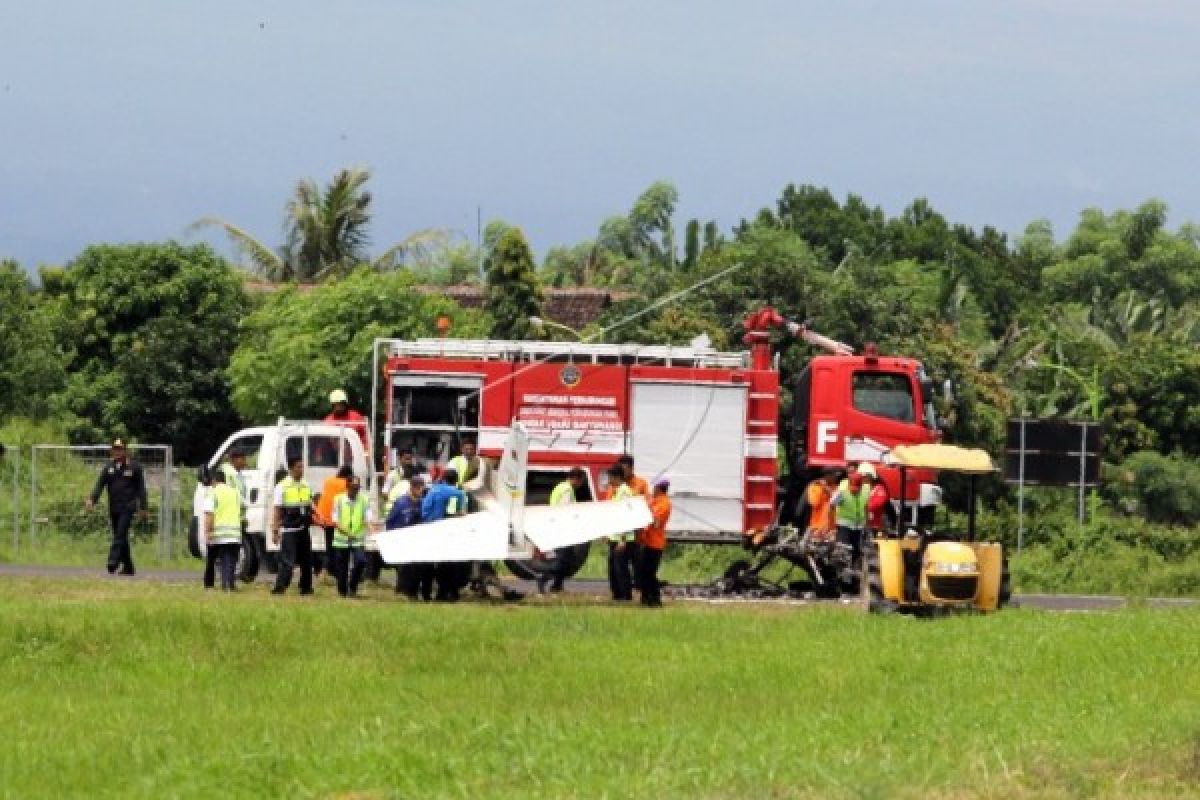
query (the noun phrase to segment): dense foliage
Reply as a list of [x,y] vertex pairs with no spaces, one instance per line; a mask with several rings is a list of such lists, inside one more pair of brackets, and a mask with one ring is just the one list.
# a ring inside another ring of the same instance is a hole
[[93,245],[80,254],[49,290],[61,305],[60,347],[70,353],[64,363],[69,375],[58,400],[73,440],[103,442],[119,434],[144,441],[174,445],[178,459],[195,459],[208,450],[213,431],[228,430],[239,422],[230,403],[230,387],[224,373],[247,305],[240,275],[208,247],[171,244]]
[[364,268],[337,282],[317,287],[291,287],[273,293],[242,322],[240,341],[228,368],[233,404],[243,419],[260,423],[281,416],[302,419],[324,416],[329,390],[340,387],[348,391],[353,405],[365,409],[370,405],[372,348],[375,338],[413,338],[430,335],[440,314],[450,316],[456,336],[485,336],[490,323],[480,313],[464,311],[446,297],[415,291],[412,276],[402,272],[380,275]]
[[486,256],[486,307],[493,320],[492,337],[499,339],[526,339],[537,338],[537,331],[531,318],[540,317],[543,294],[530,248],[522,232],[516,228],[509,227],[500,232]]

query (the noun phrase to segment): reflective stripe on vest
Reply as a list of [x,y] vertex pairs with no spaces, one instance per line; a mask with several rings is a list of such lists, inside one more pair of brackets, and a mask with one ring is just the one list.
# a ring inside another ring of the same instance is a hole
[[[466,457],[460,454],[451,459],[447,464],[447,468],[455,470],[458,478],[457,484],[457,488],[462,488],[467,481],[477,477],[479,470],[479,457],[478,455],[469,461]],[[471,468],[474,463],[475,469],[474,473],[468,474]]]
[[574,488],[569,480],[564,480],[555,486],[550,497],[550,505],[557,505],[575,502],[575,497]]
[[236,489],[225,484],[217,484],[211,489],[214,502],[213,521],[213,529],[209,536],[209,542],[215,544],[238,543],[241,539],[241,499]]
[[312,491],[304,481],[296,481],[289,476],[280,483],[282,490],[283,530],[299,530],[306,527],[309,520],[307,511],[312,501]]
[[[637,496],[633,489],[627,483],[623,483],[614,493],[612,498],[614,501],[631,498]],[[614,543],[623,542],[630,542],[634,540],[635,535],[633,531],[629,531],[608,536],[609,541]]]
[[864,527],[866,519],[867,492],[864,487],[860,487],[858,494],[852,494],[849,490],[848,480],[843,480],[839,486],[840,501],[837,507],[836,525],[852,528],[860,528]]
[[347,494],[339,495],[335,502],[336,514],[338,523],[335,529],[332,543],[334,547],[361,546],[367,531],[366,514],[368,505],[366,496],[361,492],[352,501]]

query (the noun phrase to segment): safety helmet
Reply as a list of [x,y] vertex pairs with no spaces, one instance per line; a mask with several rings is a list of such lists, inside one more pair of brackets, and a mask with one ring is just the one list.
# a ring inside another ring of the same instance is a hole
[[857,467],[857,474],[863,477],[875,480],[877,479],[877,473],[873,465],[864,461]]
[[341,389],[336,389],[331,392],[329,396],[329,402],[331,405],[339,403],[348,403],[348,397],[345,391]]

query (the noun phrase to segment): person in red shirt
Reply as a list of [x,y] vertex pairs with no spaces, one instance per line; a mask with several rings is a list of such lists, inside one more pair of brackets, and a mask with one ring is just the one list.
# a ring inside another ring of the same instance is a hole
[[666,528],[672,512],[672,505],[668,494],[669,480],[659,479],[654,484],[653,493],[648,499],[653,519],[650,525],[638,532],[637,539],[638,544],[637,563],[637,582],[641,597],[641,604],[648,607],[661,607],[662,603],[658,571],[666,544]]
[[346,392],[341,389],[336,389],[330,393],[329,399],[331,410],[322,421],[341,424],[356,430],[363,444],[364,452],[369,455],[370,450],[369,443],[369,435],[365,417],[356,410],[350,409]]
[[886,512],[890,497],[887,487],[878,477],[875,468],[869,463],[863,462],[858,468],[857,472],[869,486],[866,510],[866,529],[870,531],[882,531],[887,527]]

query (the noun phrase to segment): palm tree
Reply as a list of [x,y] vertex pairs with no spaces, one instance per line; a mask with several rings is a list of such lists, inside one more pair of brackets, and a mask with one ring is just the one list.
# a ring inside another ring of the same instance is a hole
[[204,217],[189,226],[188,231],[211,227],[223,229],[252,270],[267,280],[309,282],[342,276],[364,263],[377,270],[395,269],[408,257],[426,257],[450,243],[450,233],[437,229],[421,230],[393,245],[372,261],[368,255],[371,194],[363,188],[370,176],[368,169],[356,167],[339,171],[322,191],[313,179],[301,179],[285,208],[285,243],[275,251],[241,228],[215,217]]

